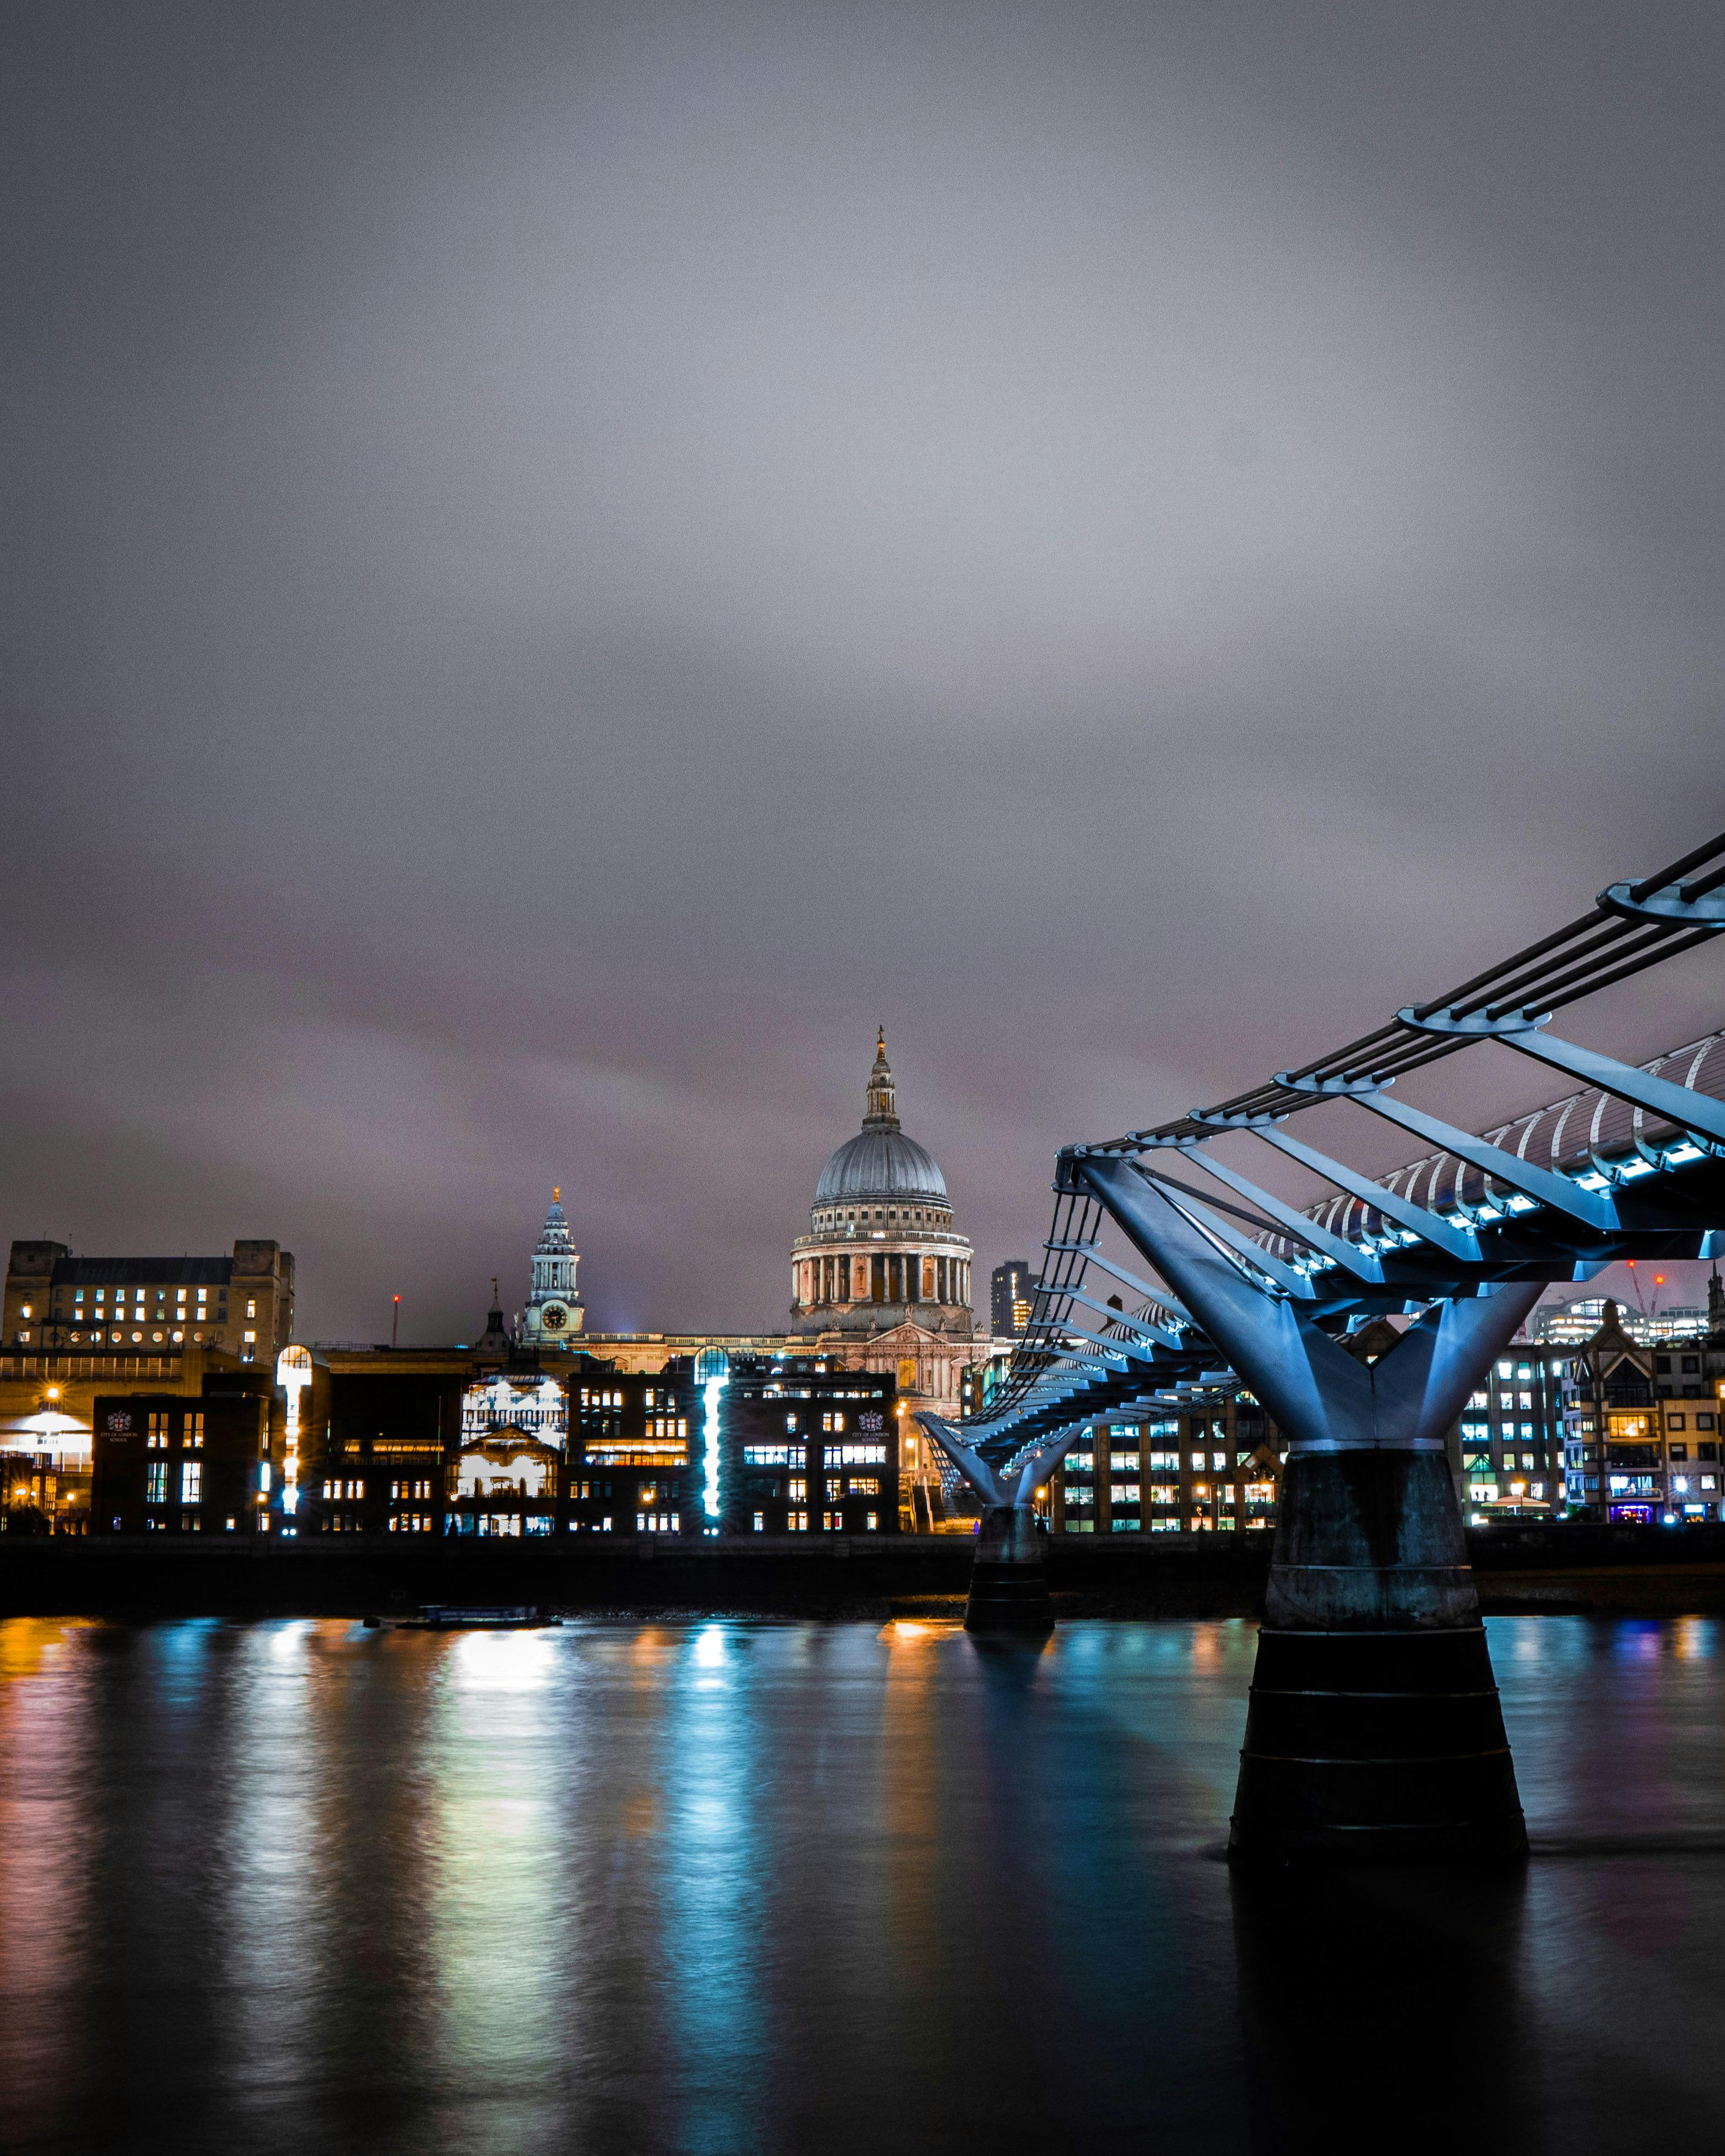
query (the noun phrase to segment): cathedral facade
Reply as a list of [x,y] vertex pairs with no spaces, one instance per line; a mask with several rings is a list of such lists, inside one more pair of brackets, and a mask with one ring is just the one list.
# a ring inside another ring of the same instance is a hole
[[952,1209],[941,1171],[926,1148],[903,1132],[882,1033],[865,1091],[865,1113],[860,1131],[834,1152],[817,1183],[809,1232],[792,1245],[793,1329],[876,1334],[911,1319],[930,1332],[970,1336],[975,1327],[969,1296],[973,1247],[954,1228]]
[[973,1248],[957,1229],[942,1173],[927,1150],[903,1131],[882,1033],[866,1087],[862,1127],[832,1154],[817,1183],[809,1231],[793,1242],[791,1328],[819,1354],[844,1367],[893,1373],[898,1390],[900,1484],[916,1524],[932,1524],[940,1509],[941,1465],[914,1415],[920,1406],[954,1419],[978,1399],[983,1370],[1009,1347],[978,1327],[970,1300]]

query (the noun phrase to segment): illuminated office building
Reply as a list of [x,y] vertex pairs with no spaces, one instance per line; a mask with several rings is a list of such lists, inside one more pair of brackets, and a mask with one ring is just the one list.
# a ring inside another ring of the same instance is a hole
[[[139,1413],[162,1415],[169,1395],[194,1414],[211,1384],[243,1369],[271,1370],[293,1327],[295,1260],[274,1240],[237,1240],[228,1256],[83,1258],[54,1240],[18,1240],[11,1245],[0,1324],[0,1527],[64,1533],[113,1531],[91,1507],[96,1402],[112,1393],[152,1396]],[[234,1507],[223,1502],[218,1517],[224,1522]]]
[[[1539,1305],[1533,1312],[1527,1328],[1533,1343],[1571,1348],[1584,1344],[1597,1333],[1604,1320],[1606,1299],[1594,1296],[1563,1304],[1553,1302]],[[1647,1346],[1692,1339],[1707,1330],[1708,1313],[1702,1306],[1675,1305],[1650,1314],[1624,1306],[1616,1306],[1616,1321],[1626,1337],[1638,1345]]]
[[579,1533],[666,1535],[863,1536],[898,1532],[900,1525],[895,1388],[891,1378],[806,1356],[736,1355],[711,1345],[695,1356],[679,1356],[646,1378],[593,1360],[572,1382],[569,1526]]
[[1022,1337],[1029,1322],[1038,1276],[1027,1261],[1014,1258],[994,1268],[990,1277],[990,1318],[992,1332],[997,1339],[1017,1339]]

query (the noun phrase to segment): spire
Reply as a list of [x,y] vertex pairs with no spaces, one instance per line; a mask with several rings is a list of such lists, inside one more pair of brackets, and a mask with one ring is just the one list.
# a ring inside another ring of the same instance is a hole
[[866,1109],[864,1128],[876,1127],[897,1131],[901,1126],[896,1112],[894,1081],[886,1057],[883,1025],[878,1031],[876,1055],[866,1090]]
[[489,1312],[486,1329],[475,1346],[478,1353],[489,1355],[509,1355],[514,1344],[504,1321],[496,1276],[492,1276],[492,1306]]
[[554,1184],[552,1189],[552,1202],[554,1205],[561,1203],[561,1191],[560,1185]]
[[1707,1291],[1707,1315],[1709,1335],[1716,1338],[1725,1334],[1725,1286],[1721,1281],[1716,1261],[1711,1271]]

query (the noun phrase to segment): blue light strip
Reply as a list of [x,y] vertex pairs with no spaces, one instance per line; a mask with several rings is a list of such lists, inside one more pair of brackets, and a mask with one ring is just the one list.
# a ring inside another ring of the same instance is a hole
[[703,1435],[705,1445],[703,1501],[704,1512],[708,1520],[717,1523],[721,1516],[721,1395],[728,1381],[728,1373],[706,1378],[702,1387],[704,1406]]

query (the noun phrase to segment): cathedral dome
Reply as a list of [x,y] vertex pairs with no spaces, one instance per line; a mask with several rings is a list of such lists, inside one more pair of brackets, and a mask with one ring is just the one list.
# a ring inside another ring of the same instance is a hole
[[947,1201],[947,1188],[940,1169],[925,1147],[902,1132],[896,1111],[894,1082],[886,1055],[883,1034],[877,1042],[877,1054],[866,1090],[867,1110],[861,1131],[837,1148],[821,1174],[815,1194],[815,1207],[873,1199]]
[[941,1171],[924,1147],[896,1129],[890,1132],[865,1129],[841,1145],[829,1161],[817,1184],[816,1206],[860,1199],[930,1199],[945,1203],[947,1193]]

